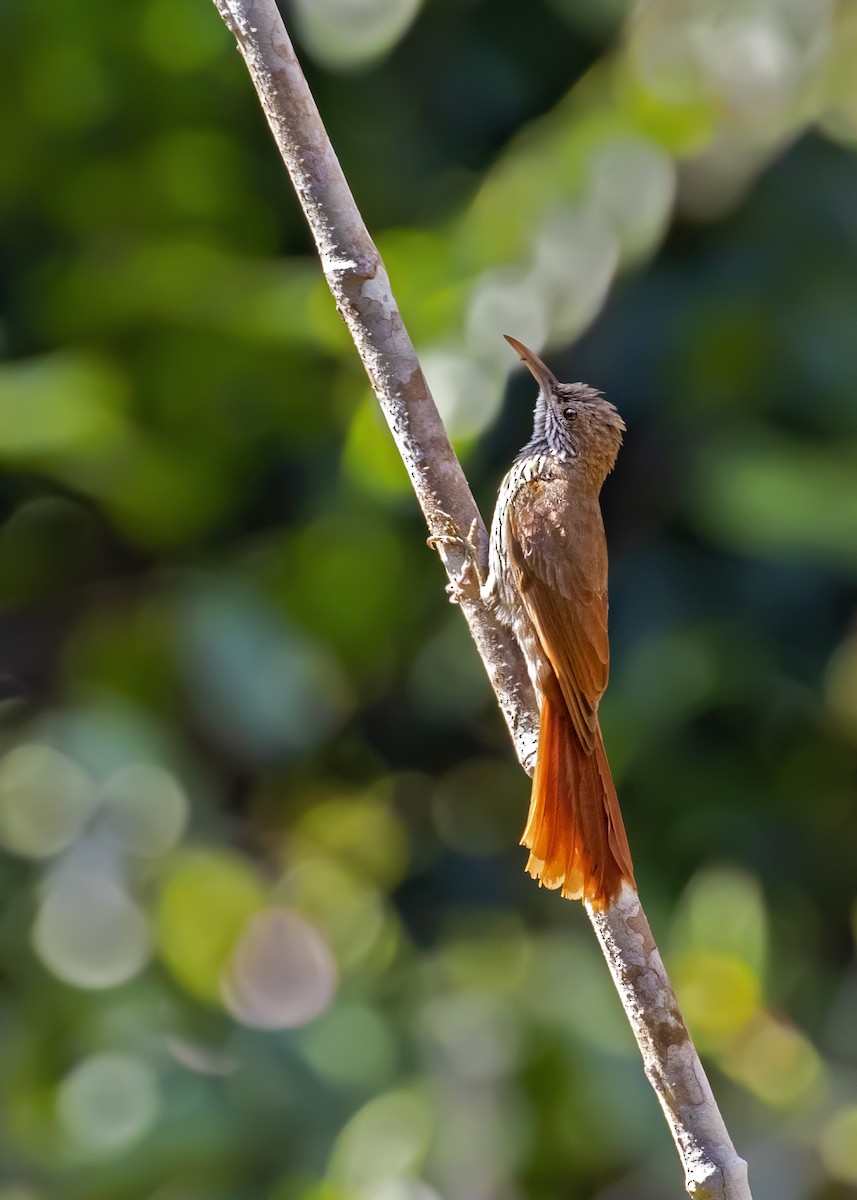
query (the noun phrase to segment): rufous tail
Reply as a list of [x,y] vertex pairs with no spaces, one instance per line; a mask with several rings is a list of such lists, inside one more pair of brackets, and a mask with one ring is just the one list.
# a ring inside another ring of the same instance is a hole
[[636,890],[630,851],[618,800],[599,729],[594,749],[588,753],[579,741],[556,681],[551,679],[542,702],[538,754],[527,825],[520,843],[531,850],[526,870],[546,888],[559,889],[565,898],[586,900],[601,908],[617,897],[624,881]]

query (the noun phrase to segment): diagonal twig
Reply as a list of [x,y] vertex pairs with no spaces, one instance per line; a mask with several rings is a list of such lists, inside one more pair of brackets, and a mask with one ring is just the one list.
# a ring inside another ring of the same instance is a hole
[[[315,240],[327,282],[361,358],[410,477],[415,492],[510,731],[523,768],[533,773],[539,721],[533,693],[518,645],[482,603],[473,558],[483,566],[487,541],[484,524],[432,399],[392,293],[385,267],[360,215],[273,0],[213,0],[222,18],[234,35]],[[606,912],[586,908],[639,1047],[647,1076],[659,1099],[685,1171],[685,1190],[697,1200],[750,1200],[746,1164],[735,1151],[683,1019],[637,894],[627,887]]]

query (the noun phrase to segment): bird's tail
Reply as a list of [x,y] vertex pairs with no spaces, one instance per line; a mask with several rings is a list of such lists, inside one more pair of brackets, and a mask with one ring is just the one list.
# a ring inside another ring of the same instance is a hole
[[548,889],[560,888],[564,897],[589,901],[597,907],[604,907],[618,895],[625,880],[636,890],[631,857],[618,800],[599,729],[594,749],[588,753],[579,741],[558,686],[552,679],[541,705],[539,747],[528,820],[521,844],[531,849],[526,871]]

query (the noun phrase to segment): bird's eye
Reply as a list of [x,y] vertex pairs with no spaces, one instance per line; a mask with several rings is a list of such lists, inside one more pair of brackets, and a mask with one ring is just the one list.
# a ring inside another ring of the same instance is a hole
[[563,411],[563,416],[566,421],[572,421],[576,420],[577,416],[577,410],[571,407],[566,407]]

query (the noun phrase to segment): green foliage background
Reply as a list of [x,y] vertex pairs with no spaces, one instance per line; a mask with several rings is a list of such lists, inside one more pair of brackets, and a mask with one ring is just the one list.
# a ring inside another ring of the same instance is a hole
[[[459,614],[449,605],[405,478],[320,276],[305,229],[232,41],[207,0],[6,0],[0,13],[0,207],[4,227],[0,383],[0,703],[3,717],[0,768],[0,1200],[658,1200],[684,1194],[673,1150],[582,911],[531,884],[518,845],[528,794]],[[557,374],[602,386],[627,418],[628,442],[603,497],[611,551],[612,678],[603,718],[645,902],[758,1200],[836,1200],[857,1193],[857,966],[855,962],[857,478],[857,19],[848,0],[665,0],[630,7],[618,0],[293,0],[285,14],[356,197],[385,255],[402,310],[484,511],[528,427],[532,392],[499,335],[549,347]]]

